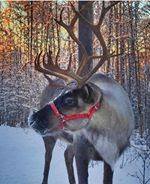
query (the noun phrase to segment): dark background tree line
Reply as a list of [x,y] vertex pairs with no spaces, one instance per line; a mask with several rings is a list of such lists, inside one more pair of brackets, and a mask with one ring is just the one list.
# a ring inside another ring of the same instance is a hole
[[[78,54],[78,49],[76,45],[68,36],[64,29],[60,28],[54,21],[54,17],[58,18],[61,8],[65,7],[63,18],[67,23],[72,18],[73,14],[70,7],[70,3],[65,1],[61,3],[56,1],[42,2],[27,1],[25,2],[19,2],[0,2],[0,124],[7,124],[13,126],[19,124],[23,126],[31,107],[38,107],[39,99],[41,92],[46,84],[46,81],[43,76],[34,70],[34,59],[37,53],[41,51],[45,52],[51,49],[55,58],[58,52],[59,55],[59,62],[61,66],[65,67],[70,53],[72,53],[73,64],[74,68],[77,66]],[[110,58],[105,64],[101,70],[120,83],[128,93],[131,100],[135,115],[136,125],[142,134],[146,129],[150,129],[150,85],[149,81],[150,77],[150,67],[149,63],[150,55],[150,50],[149,46],[150,40],[150,27],[149,12],[150,6],[149,2],[131,1],[133,2],[121,2],[108,13],[102,28],[109,51],[115,56]],[[101,8],[102,2],[93,2],[93,20],[95,23]],[[98,54],[102,51],[100,45],[93,36],[93,54]],[[77,9],[78,6],[78,1],[72,1],[72,2]],[[75,31],[78,35],[78,25],[76,25]],[[94,65],[96,61],[92,64]]]

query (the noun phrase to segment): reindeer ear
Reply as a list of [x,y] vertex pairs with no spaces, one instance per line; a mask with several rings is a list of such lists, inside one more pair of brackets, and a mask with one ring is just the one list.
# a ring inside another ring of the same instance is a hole
[[88,85],[86,84],[84,87],[84,92],[86,97],[88,98],[90,94],[90,89]]
[[92,87],[88,84],[87,84],[82,88],[84,88],[83,91],[84,89],[83,94],[83,100],[87,103],[93,103],[94,102],[93,93],[94,92]]

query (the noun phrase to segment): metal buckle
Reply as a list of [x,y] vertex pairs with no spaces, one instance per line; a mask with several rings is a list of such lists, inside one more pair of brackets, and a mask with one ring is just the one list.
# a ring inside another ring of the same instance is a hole
[[58,120],[65,121],[64,119],[64,115],[60,114],[58,118],[60,119]]

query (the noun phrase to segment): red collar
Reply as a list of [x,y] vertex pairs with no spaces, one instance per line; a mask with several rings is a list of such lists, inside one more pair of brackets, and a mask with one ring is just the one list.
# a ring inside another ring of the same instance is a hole
[[97,103],[90,107],[88,111],[89,112],[84,113],[74,114],[64,115],[59,112],[55,104],[53,103],[51,103],[49,104],[51,108],[54,113],[54,114],[60,121],[59,125],[57,126],[61,129],[64,129],[65,126],[67,121],[78,119],[88,119],[90,120],[95,112],[99,109],[100,109],[101,105],[100,101],[99,103],[98,101]]

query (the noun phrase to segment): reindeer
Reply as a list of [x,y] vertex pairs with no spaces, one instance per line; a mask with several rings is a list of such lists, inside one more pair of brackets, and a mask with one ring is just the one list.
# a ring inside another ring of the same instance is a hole
[[[69,62],[67,69],[61,69],[57,62],[54,62],[52,58],[52,53],[50,50],[47,54],[47,61],[45,58],[45,53],[43,57],[42,66],[40,60],[42,52],[35,57],[35,66],[38,71],[46,74],[47,75],[53,75],[66,81],[67,85],[64,91],[52,101],[48,103],[40,110],[33,114],[29,118],[29,123],[32,128],[43,136],[56,135],[61,135],[62,131],[66,132],[69,131],[73,133],[73,144],[77,167],[79,184],[87,184],[89,158],[92,153],[89,148],[86,153],[83,148],[87,148],[86,143],[92,145],[93,150],[97,153],[100,159],[104,161],[104,184],[112,184],[114,167],[117,160],[123,151],[128,146],[130,136],[134,127],[134,118],[130,102],[127,94],[119,84],[105,75],[104,74],[96,73],[98,70],[109,57],[113,55],[108,53],[108,50],[100,29],[106,13],[119,2],[112,2],[106,7],[103,1],[101,13],[98,23],[94,25],[86,20],[82,15],[81,11],[77,11],[72,5],[72,10],[74,11],[75,15],[69,25],[65,24],[62,19],[63,10],[61,11],[60,20],[56,20],[57,23],[67,30],[70,36],[77,44],[80,48],[82,52],[82,57],[78,68],[76,72],[71,71],[71,58]],[[103,53],[99,56],[93,55],[89,56],[83,44],[78,39],[73,32],[73,28],[79,16],[89,26],[101,44]],[[81,75],[90,59],[99,59],[100,59],[93,69],[85,75]]]
[[[82,166],[83,163],[82,160],[87,160],[88,163],[91,160],[102,160],[97,152],[94,148],[85,137],[82,137],[82,141],[78,140],[80,141],[76,144],[77,145],[73,144],[73,138],[72,134],[62,130],[61,133],[57,134],[52,134],[49,136],[44,136],[43,139],[45,147],[45,163],[42,184],[48,184],[48,178],[51,160],[54,147],[57,140],[57,139],[61,139],[66,141],[65,142],[69,143],[64,153],[65,161],[68,174],[69,183],[71,184],[75,184],[76,183],[74,173],[73,165],[73,161],[75,153],[75,148],[76,150],[76,157],[80,158],[79,164]],[[41,97],[40,104],[40,108],[44,107],[48,102],[53,100],[56,96],[60,94],[64,88],[65,87],[61,84],[65,84],[63,80],[61,79],[52,80],[52,79],[45,75],[46,80],[47,78],[48,84],[43,91]],[[91,154],[86,154],[86,153],[90,153]]]

